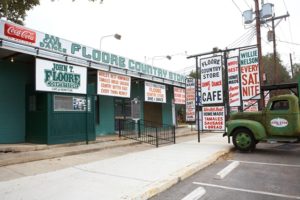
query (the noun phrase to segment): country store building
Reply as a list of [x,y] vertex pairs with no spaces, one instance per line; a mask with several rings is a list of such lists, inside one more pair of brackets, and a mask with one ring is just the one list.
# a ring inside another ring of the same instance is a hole
[[[54,36],[1,20],[0,27],[0,143],[21,143],[25,142],[49,144],[65,143],[85,140],[87,132],[89,140],[94,140],[98,136],[116,133],[118,119],[131,118],[131,106],[132,100],[140,100],[140,115],[141,119],[159,124],[174,124],[175,112],[174,91],[185,87],[185,76],[107,52],[92,48]],[[185,104],[184,100],[179,104]]]

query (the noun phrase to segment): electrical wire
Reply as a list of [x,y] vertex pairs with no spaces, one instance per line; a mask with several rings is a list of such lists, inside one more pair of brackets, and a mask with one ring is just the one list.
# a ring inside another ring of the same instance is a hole
[[240,12],[242,14],[243,14],[241,10],[234,0],[232,0],[232,1],[236,7]]
[[252,9],[249,5],[246,0],[244,0],[245,4],[251,9]]
[[278,38],[279,43],[280,42],[285,43],[293,45],[300,46],[300,44],[298,43],[291,42],[279,40]]

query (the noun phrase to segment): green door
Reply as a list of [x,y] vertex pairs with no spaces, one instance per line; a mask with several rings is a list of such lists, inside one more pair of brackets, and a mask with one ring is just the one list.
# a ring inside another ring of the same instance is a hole
[[278,101],[273,101],[269,109],[266,114],[266,125],[269,136],[288,136],[293,135],[293,127],[292,120],[293,116],[291,106],[289,101],[287,100],[276,100]]

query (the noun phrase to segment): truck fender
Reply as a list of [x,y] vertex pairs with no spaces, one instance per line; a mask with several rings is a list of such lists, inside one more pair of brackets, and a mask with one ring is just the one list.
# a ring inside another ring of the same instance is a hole
[[267,137],[265,128],[264,127],[262,124],[256,121],[250,120],[242,119],[240,120],[230,120],[226,122],[227,131],[227,135],[228,137],[232,136],[233,132],[239,128],[246,128],[250,130],[253,134],[256,140],[260,140],[265,138]]

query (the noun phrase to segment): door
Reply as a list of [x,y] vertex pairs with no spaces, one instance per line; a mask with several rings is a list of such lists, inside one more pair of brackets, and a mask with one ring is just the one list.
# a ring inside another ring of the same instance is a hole
[[160,127],[162,123],[162,104],[158,103],[156,103],[144,102],[144,116],[145,124],[147,124],[153,126]]
[[269,109],[266,114],[266,125],[269,136],[288,136],[293,135],[293,126],[291,122],[291,117],[294,117],[291,110],[291,106],[289,101],[287,100],[275,100],[277,101],[273,101]]
[[[122,129],[123,127],[124,120],[129,119],[131,119],[131,104],[130,99],[119,98],[115,98],[114,100],[115,120],[115,131],[118,131],[119,129],[119,127],[120,125]],[[118,123],[120,122],[121,124]]]

